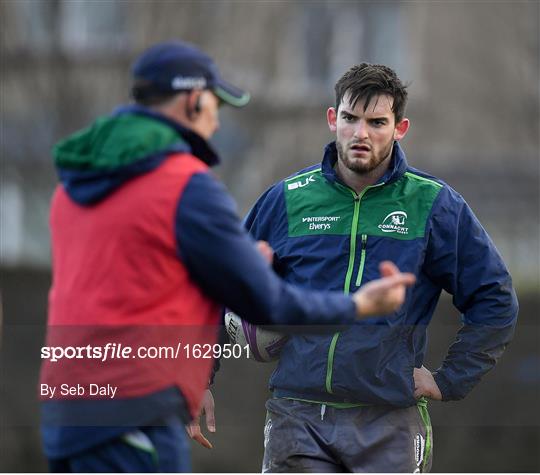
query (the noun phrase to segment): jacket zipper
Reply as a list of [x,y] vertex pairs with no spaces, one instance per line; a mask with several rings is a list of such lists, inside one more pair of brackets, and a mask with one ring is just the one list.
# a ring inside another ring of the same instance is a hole
[[[349,262],[344,287],[344,294],[349,295],[350,283],[354,266],[356,247],[356,236],[358,225],[358,220],[360,204],[360,198],[358,194],[352,190],[350,190],[354,199],[354,207],[352,224],[351,229]],[[332,385],[333,359],[334,360],[335,349],[340,332],[336,332],[333,336],[329,348],[327,361],[326,382],[326,391],[331,394],[333,394]]]
[[356,250],[356,245],[358,224],[358,220],[360,207],[360,203],[361,195],[356,194],[354,191],[350,190],[353,195],[354,199],[354,208],[352,224],[351,228],[349,261],[348,268],[345,280],[344,289],[344,294],[348,295],[350,291],[350,284],[352,276],[354,265]]
[[359,269],[356,281],[356,286],[359,287],[361,283],[362,280],[365,263],[366,254],[367,240],[367,236],[366,234],[362,234],[361,239],[361,255],[360,260]]
[[[354,208],[352,225],[351,230],[349,263],[344,286],[344,294],[348,295],[350,291],[350,285],[354,266],[356,249],[357,232],[359,221],[359,215],[361,199],[369,189],[384,185],[384,182],[376,185],[366,187],[363,191],[359,194],[347,187],[353,196],[354,200]],[[333,362],[334,362],[335,351],[340,332],[337,332],[333,335],[328,352],[326,378],[325,384],[327,393],[333,394],[332,385]],[[359,271],[356,282],[356,286],[359,286],[361,282],[364,268],[367,239],[367,235],[362,234],[362,247],[361,258],[359,267]]]

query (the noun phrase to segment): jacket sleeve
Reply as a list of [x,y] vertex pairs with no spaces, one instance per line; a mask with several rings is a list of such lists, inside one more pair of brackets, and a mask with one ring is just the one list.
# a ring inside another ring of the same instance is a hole
[[271,187],[262,194],[248,213],[245,218],[243,223],[244,227],[255,240],[263,240],[268,242],[274,251],[273,260],[273,269],[278,275],[283,276],[286,271],[281,259],[282,249],[286,245],[288,238],[288,220],[286,210],[285,198],[283,192],[282,181]]
[[274,273],[257,250],[253,240],[242,227],[233,201],[221,183],[208,173],[198,173],[191,178],[180,197],[175,218],[175,231],[178,255],[187,268],[191,276],[209,297],[227,307],[249,322],[260,325],[266,324],[287,325],[352,324],[356,317],[356,308],[352,298],[337,292],[326,292],[322,293],[302,290],[287,284]]
[[447,186],[439,193],[432,212],[424,271],[434,282],[453,296],[453,303],[462,314],[462,325],[441,366],[433,375],[445,400],[459,400],[466,396],[485,374],[494,366],[513,337],[517,318],[518,306],[510,275],[497,249],[463,198]]

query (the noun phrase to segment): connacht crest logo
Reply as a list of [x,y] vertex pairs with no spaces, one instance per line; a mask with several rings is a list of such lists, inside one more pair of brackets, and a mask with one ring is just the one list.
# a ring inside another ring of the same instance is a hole
[[408,234],[408,229],[409,229],[406,225],[407,213],[404,211],[393,211],[386,216],[381,224],[378,225],[378,228],[382,231],[388,233],[396,232],[400,234]]

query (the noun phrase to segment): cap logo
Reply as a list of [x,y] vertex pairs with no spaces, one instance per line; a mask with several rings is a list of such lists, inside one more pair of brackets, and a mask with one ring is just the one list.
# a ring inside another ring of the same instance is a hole
[[177,76],[171,80],[171,87],[176,90],[204,89],[207,84],[207,80],[203,77],[189,77]]

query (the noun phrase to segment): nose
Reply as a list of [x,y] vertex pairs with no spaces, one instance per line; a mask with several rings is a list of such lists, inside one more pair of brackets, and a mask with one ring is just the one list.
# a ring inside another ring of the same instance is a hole
[[359,140],[364,140],[368,138],[368,132],[367,125],[366,121],[363,120],[359,120],[356,125],[354,136],[356,138]]

